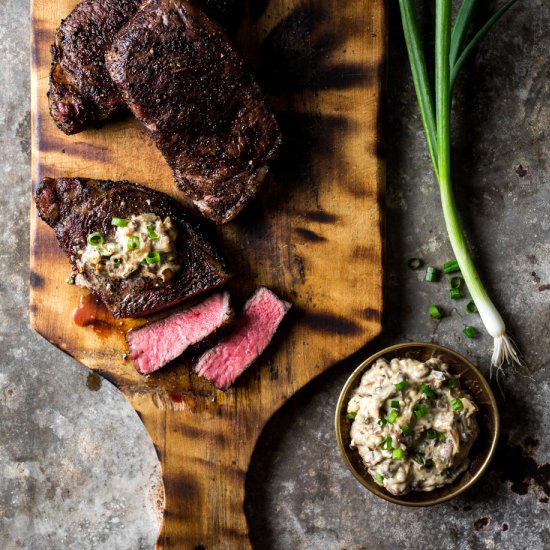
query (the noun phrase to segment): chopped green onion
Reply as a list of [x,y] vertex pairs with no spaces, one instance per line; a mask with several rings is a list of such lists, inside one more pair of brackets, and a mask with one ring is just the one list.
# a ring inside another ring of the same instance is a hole
[[383,484],[384,480],[384,477],[379,473],[375,473],[374,478],[377,483],[382,484]]
[[387,437],[382,439],[380,444],[380,448],[383,450],[392,450],[393,446],[393,441],[391,435]]
[[387,424],[387,420],[384,418],[377,420],[377,424],[381,427],[383,427]]
[[405,380],[402,381],[395,384],[394,385],[397,390],[403,390],[409,387],[409,382]]
[[411,455],[412,460],[413,460],[419,464],[422,465],[426,464],[425,463],[425,455],[419,452]]
[[111,222],[114,226],[122,228],[127,226],[129,222],[128,220],[116,217],[113,217]]
[[400,448],[395,448],[397,449],[393,449],[392,455],[392,459],[395,460],[399,460],[403,459],[405,455],[404,450]]
[[454,412],[458,412],[462,410],[463,410],[464,406],[462,402],[459,398],[455,398],[451,400],[451,407]]
[[348,412],[345,416],[346,419],[350,420],[354,420],[357,414],[356,412]]
[[429,312],[432,318],[436,319],[440,319],[442,318],[442,314],[440,310],[435,304],[431,304],[428,309]]
[[394,424],[399,415],[399,412],[396,410],[392,410],[388,415],[386,419],[389,424]]
[[422,403],[420,403],[414,407],[413,412],[417,419],[421,418],[427,414],[429,410],[429,408],[426,404]]
[[158,234],[155,232],[153,227],[148,225],[146,229],[150,240],[154,240],[158,239]]
[[112,262],[116,265],[120,265],[122,262],[123,261],[122,258],[112,258]]
[[404,424],[401,428],[401,430],[402,434],[406,436],[410,435],[411,431],[410,427],[408,424]]
[[454,276],[450,278],[449,283],[451,289],[459,289],[462,287],[463,279],[459,276]]
[[427,267],[425,276],[425,280],[428,282],[436,282],[440,280],[441,273],[437,268],[431,267]]
[[396,409],[399,410],[400,408],[400,404],[398,400],[391,400],[390,405],[392,409]]
[[141,246],[140,238],[137,236],[130,236],[127,242],[127,246],[128,250],[136,250],[140,248]]
[[453,259],[444,263],[443,267],[444,273],[448,274],[460,271],[460,267],[457,260]]
[[450,378],[445,382],[445,386],[450,389],[454,389],[459,386],[458,379],[453,377],[451,378]]
[[160,253],[157,251],[150,251],[145,257],[145,259],[148,264],[152,264],[159,263],[161,260]]
[[423,261],[419,258],[412,258],[408,260],[407,264],[410,269],[415,270],[420,269],[423,265]]
[[436,395],[434,391],[430,387],[430,386],[426,384],[422,384],[420,388],[421,392],[425,395],[430,399],[435,399]]
[[515,0],[509,0],[489,19],[466,45],[464,40],[470,29],[470,23],[475,19],[471,15],[476,4],[474,0],[463,1],[454,29],[452,20],[453,2],[440,0],[435,3],[435,74],[433,90],[430,82],[421,39],[414,12],[412,0],[399,0],[402,24],[417,98],[430,156],[439,186],[444,217],[450,242],[467,287],[479,309],[480,314],[487,331],[495,339],[491,366],[500,369],[505,362],[522,364],[518,351],[507,334],[503,319],[491,301],[482,283],[470,253],[461,225],[451,178],[451,111],[453,86],[457,75],[465,60],[498,19],[514,4]]
[[446,437],[445,433],[441,432],[438,432],[438,437],[440,441],[444,442],[446,441]]
[[105,241],[104,237],[101,233],[97,232],[93,232],[88,236],[87,241],[89,245],[96,247],[102,245]]
[[451,288],[450,291],[450,295],[451,299],[460,299],[462,296],[462,294],[459,288]]
[[470,314],[474,314],[479,312],[478,311],[477,307],[473,301],[469,301],[466,305],[465,307],[466,311]]
[[66,284],[73,285],[75,284],[75,281],[73,276],[69,276],[66,280]]
[[463,333],[469,338],[474,338],[477,336],[477,332],[475,328],[470,326],[468,326],[464,328]]
[[426,431],[425,434],[426,439],[430,440],[435,439],[438,437],[439,432],[436,430],[432,428]]

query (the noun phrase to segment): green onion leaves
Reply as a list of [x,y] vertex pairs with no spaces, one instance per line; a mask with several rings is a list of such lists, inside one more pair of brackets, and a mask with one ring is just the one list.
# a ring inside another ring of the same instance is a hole
[[429,312],[432,318],[437,319],[441,319],[442,317],[442,313],[439,308],[435,304],[431,304],[428,309]]
[[409,384],[409,382],[405,380],[395,384],[394,385],[397,390],[403,390],[408,388]]
[[404,450],[400,448],[395,448],[397,449],[393,449],[392,455],[392,459],[395,460],[400,460],[404,458],[405,454]]
[[411,434],[411,430],[409,425],[408,424],[404,424],[401,428],[401,431],[404,436],[407,436]]
[[394,424],[397,419],[399,415],[399,412],[396,410],[392,410],[388,415],[386,419],[389,424]]
[[434,267],[429,266],[426,270],[425,279],[428,282],[437,282],[440,280],[441,274],[440,270]]
[[382,484],[383,484],[384,480],[384,477],[379,473],[375,473],[374,478],[377,483]]
[[413,460],[420,465],[424,465],[425,463],[425,455],[419,452],[411,455],[411,459]]
[[150,251],[145,257],[147,264],[151,264],[160,263],[161,259],[160,253],[157,251]]
[[116,217],[113,217],[111,222],[113,226],[119,227],[122,228],[127,226],[129,222],[128,220]]
[[348,412],[347,414],[346,412],[345,418],[349,420],[354,420],[357,414],[356,412]]
[[127,249],[130,251],[134,250],[138,250],[141,246],[140,238],[137,236],[132,236],[128,237],[127,245]]
[[393,441],[391,435],[387,437],[382,439],[379,446],[383,450],[392,450],[393,446]]
[[477,307],[473,301],[469,301],[465,306],[466,311],[470,314],[474,314],[479,312],[478,311]]
[[443,267],[443,271],[447,274],[448,274],[460,271],[460,268],[458,263],[456,259],[454,259],[444,263]]
[[451,407],[454,412],[458,412],[462,410],[463,410],[464,406],[462,402],[459,398],[455,398],[451,400]]
[[429,407],[424,403],[420,403],[415,406],[413,410],[415,417],[419,419],[425,416],[429,411]]
[[428,385],[424,383],[422,383],[420,388],[421,392],[425,395],[430,399],[435,399],[436,395],[432,388]]
[[464,332],[465,336],[471,339],[475,338],[477,336],[477,332],[475,328],[470,326],[468,326],[463,329],[463,334]]
[[97,247],[105,243],[105,239],[102,233],[97,232],[93,232],[88,236],[87,240],[88,244],[94,247]]
[[147,226],[147,228],[146,228],[148,236],[150,240],[154,240],[158,239],[158,234],[155,232],[153,227],[151,226]]

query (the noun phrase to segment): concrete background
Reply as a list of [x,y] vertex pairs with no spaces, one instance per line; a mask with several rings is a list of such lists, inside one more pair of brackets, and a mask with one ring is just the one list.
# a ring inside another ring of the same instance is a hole
[[[429,285],[405,266],[408,258],[420,255],[428,264],[439,265],[452,256],[442,225],[437,189],[432,176],[408,72],[395,4],[391,1],[386,134],[388,164],[385,333],[354,357],[333,369],[292,399],[269,424],[260,441],[247,480],[248,495],[247,512],[256,549],[360,549],[421,548],[550,548],[549,499],[550,390],[546,373],[550,358],[550,220],[549,208],[550,98],[550,5],[542,0],[523,0],[514,7],[458,82],[455,133],[455,181],[468,233],[483,276],[494,299],[523,350],[528,368],[508,372],[500,401],[503,423],[502,442],[490,471],[474,489],[452,502],[429,509],[407,510],[382,502],[366,492],[349,474],[339,459],[333,432],[333,411],[340,389],[357,360],[387,344],[410,340],[437,341],[469,356],[487,373],[491,342],[485,334],[469,342],[460,332],[466,323],[481,328],[480,320],[463,312],[463,301],[450,308],[445,284]],[[87,370],[45,342],[29,328],[27,310],[30,155],[28,47],[29,6],[23,0],[0,0],[0,78],[1,208],[3,224],[0,253],[0,541],[1,549],[147,549],[153,546],[160,521],[154,509],[159,487],[159,471],[154,450],[136,415],[112,386],[89,376]],[[433,302],[447,305],[448,316],[439,322],[427,318],[426,307]],[[482,2],[481,15],[498,3]]]

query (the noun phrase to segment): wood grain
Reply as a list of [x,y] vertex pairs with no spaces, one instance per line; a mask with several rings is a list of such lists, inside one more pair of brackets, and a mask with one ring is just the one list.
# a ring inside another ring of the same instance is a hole
[[[290,396],[323,371],[355,351],[379,333],[382,307],[381,222],[380,201],[384,180],[384,165],[379,153],[379,125],[385,50],[385,6],[383,0],[271,0],[246,6],[235,40],[255,69],[283,128],[284,144],[280,159],[275,163],[259,199],[237,221],[216,231],[237,275],[230,288],[238,300],[243,300],[261,283],[295,304],[293,311],[265,355],[228,392],[219,392],[189,371],[189,359],[183,359],[151,377],[141,377],[125,359],[124,331],[139,321],[116,322],[102,311],[100,326],[81,328],[72,323],[70,315],[83,291],[64,284],[69,271],[68,262],[58,248],[52,231],[32,213],[30,314],[33,327],[49,341],[116,385],[136,409],[154,442],[162,467],[165,486],[165,514],[157,548],[246,548],[250,546],[243,508],[245,475],[256,440],[267,420]],[[50,59],[49,50],[55,28],[76,4],[76,0],[35,0],[32,6],[32,38],[33,182],[45,176],[76,176],[129,180],[148,185],[185,201],[173,184],[168,166],[138,123],[129,116],[68,138],[56,129],[49,116],[46,97]]]

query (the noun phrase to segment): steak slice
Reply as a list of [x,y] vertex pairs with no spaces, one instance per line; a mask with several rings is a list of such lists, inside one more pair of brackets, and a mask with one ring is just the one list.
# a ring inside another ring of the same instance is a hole
[[228,292],[222,292],[212,296],[194,307],[184,310],[159,321],[147,325],[141,328],[130,331],[126,337],[129,346],[130,356],[133,361],[137,371],[142,374],[149,374],[161,368],[184,353],[187,348],[202,341],[228,324],[233,319],[234,313],[230,303],[230,297]]
[[127,25],[121,29],[107,56],[107,67],[130,109],[145,126],[172,169],[177,186],[190,197],[202,214],[218,223],[224,223],[234,218],[254,197],[268,170],[268,164],[275,156],[280,143],[280,135],[274,115],[270,111],[256,81],[219,26],[184,0],[148,0]]
[[[46,178],[35,187],[33,193],[39,216],[55,230],[60,246],[69,257],[77,283],[86,287],[102,301],[115,318],[138,317],[169,307],[186,299],[224,284],[230,277],[223,260],[216,250],[207,241],[196,226],[192,225],[177,204],[167,195],[127,181],[118,182],[94,180],[81,178],[66,178],[56,179]],[[87,240],[93,233],[98,232],[105,236],[105,242],[112,240],[116,229],[112,224],[113,218],[127,219],[147,213],[163,219],[169,218],[176,232],[174,252],[180,266],[169,280],[156,277],[144,276],[141,268],[125,278],[113,278],[103,266],[97,267],[82,262],[82,251],[87,245]]]
[[50,113],[59,129],[68,134],[75,134],[93,125],[97,125],[115,113],[124,109],[125,105],[105,66],[105,53],[112,43],[118,31],[140,7],[142,0],[82,0],[62,23],[57,30],[52,48],[52,64],[50,72],[50,86],[48,94]]
[[[77,133],[91,126],[97,126],[113,115],[127,108],[117,88],[112,81],[105,66],[105,54],[112,44],[118,31],[128,22],[142,4],[144,0],[82,0],[61,23],[57,30],[52,48],[52,64],[50,72],[50,86],[48,94],[50,113],[59,129],[69,135]],[[196,0],[196,4],[213,16],[222,20],[231,20],[236,9],[235,0]]]
[[292,305],[280,299],[271,291],[264,287],[260,287],[246,303],[242,313],[239,326],[224,340],[201,356],[195,368],[196,373],[210,381],[219,389],[225,390],[260,356],[267,347],[274,335],[280,323]]

